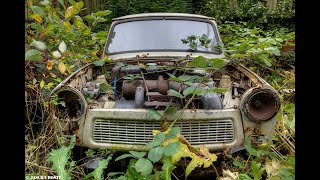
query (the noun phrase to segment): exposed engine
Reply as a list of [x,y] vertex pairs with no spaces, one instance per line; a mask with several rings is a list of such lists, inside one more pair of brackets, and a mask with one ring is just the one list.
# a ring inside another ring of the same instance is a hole
[[[191,76],[195,75],[200,76],[204,76],[209,75],[205,72],[188,72],[176,70],[175,69],[161,66],[161,62],[158,63],[147,63],[146,66],[136,65],[116,66],[111,69],[111,80],[113,81],[114,89],[114,96],[116,100],[115,108],[125,109],[128,108],[153,108],[162,109],[169,105],[181,107],[186,103],[182,99],[178,98],[168,91],[171,89],[181,93],[189,86],[181,82],[170,80],[168,73],[173,74],[177,77],[181,75],[187,75]],[[223,100],[220,94],[211,92],[201,96],[196,97],[192,104],[189,108],[202,109],[223,109]],[[205,82],[201,83],[202,88],[213,88],[216,84],[210,76]],[[199,82],[194,82],[195,87],[199,85]],[[128,80],[128,75],[134,78]]]
[[[78,119],[82,116],[85,107],[92,108],[104,108],[108,109],[112,108],[123,109],[146,109],[151,108],[161,110],[165,109],[169,105],[182,109],[188,103],[188,109],[206,109],[210,110],[233,109],[239,109],[247,116],[254,121],[265,120],[269,119],[275,115],[279,108],[279,99],[274,91],[260,89],[261,84],[257,84],[254,77],[249,78],[248,74],[231,64],[227,65],[216,71],[209,71],[199,68],[187,69],[183,66],[176,66],[175,62],[154,60],[138,64],[136,61],[109,64],[105,69],[111,74],[104,76],[103,68],[99,67],[89,68],[83,71],[78,71],[81,75],[69,82],[68,89],[60,89],[58,95],[60,99],[69,99],[64,102],[65,106],[58,105],[59,110],[68,109],[68,118]],[[214,88],[226,88],[227,92],[215,92],[209,91],[195,95],[189,103],[187,102],[191,99],[192,94],[185,96],[183,92],[192,86],[207,90]],[[201,77],[187,82],[176,79],[182,76],[191,78],[196,77]],[[73,95],[69,97],[80,97],[80,92],[83,96],[79,102],[76,98],[64,98],[70,93]],[[102,84],[108,85],[109,91],[107,92],[101,88]],[[177,96],[172,90],[179,93],[182,97]],[[245,94],[256,94],[252,97]],[[243,98],[244,94],[246,98]]]
[[[124,109],[131,109],[148,108],[163,109],[170,105],[180,108],[184,107],[191,95],[184,98],[180,98],[168,90],[172,89],[182,94],[185,89],[191,86],[196,86],[203,89],[210,89],[216,87],[228,89],[228,92],[209,92],[195,96],[187,108],[194,109],[216,109],[233,108],[239,105],[240,97],[246,90],[254,85],[247,77],[231,65],[226,66],[217,71],[208,71],[200,68],[188,69],[188,70],[174,66],[174,62],[162,61],[154,61],[137,65],[137,62],[129,63],[120,63],[109,67],[111,74],[107,79],[98,67],[93,74],[97,74],[92,81],[87,81],[82,89],[82,93],[86,96],[93,97],[97,99],[96,103],[98,107],[104,107]],[[195,79],[192,84],[178,81],[176,79],[172,79],[172,75],[177,78],[182,75],[192,77],[202,77],[201,82]],[[98,86],[103,82],[107,82],[111,86],[112,90],[108,97],[99,94],[101,91]],[[102,106],[103,101],[112,98],[111,105]]]

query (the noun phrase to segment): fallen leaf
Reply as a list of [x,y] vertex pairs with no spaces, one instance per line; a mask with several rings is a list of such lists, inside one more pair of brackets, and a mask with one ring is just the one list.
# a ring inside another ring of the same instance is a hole
[[33,80],[33,85],[35,85],[37,81],[34,77]]
[[47,69],[50,71],[52,68],[54,64],[52,61],[48,60],[47,63]]
[[271,177],[273,175],[277,175],[279,172],[280,164],[277,160],[273,159],[272,160],[268,159],[267,158],[265,166],[268,177]]
[[53,55],[55,58],[60,58],[61,57],[61,53],[60,55],[59,51],[55,51],[54,50]]
[[44,86],[45,82],[42,80],[40,83],[40,88],[42,89]]
[[65,64],[61,61],[60,61],[58,66],[58,70],[59,70],[61,74],[64,74],[66,70],[66,68]]
[[57,78],[57,76],[53,73],[49,72],[51,73],[49,73],[52,78]]
[[59,46],[58,49],[61,50],[59,51],[63,53],[67,50],[67,46],[65,42],[63,41],[62,41]]

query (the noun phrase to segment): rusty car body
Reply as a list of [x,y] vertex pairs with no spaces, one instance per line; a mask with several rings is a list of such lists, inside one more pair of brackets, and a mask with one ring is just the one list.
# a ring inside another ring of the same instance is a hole
[[[210,48],[196,51],[188,49],[187,45],[182,44],[180,39],[192,34],[200,35],[205,32],[212,40],[212,46],[222,42],[218,32],[215,19],[209,17],[198,15],[175,13],[148,13],[125,16],[113,19],[102,58],[108,57],[111,62],[106,64],[102,67],[88,64],[73,73],[53,89],[51,96],[55,94],[65,102],[65,106],[59,105],[53,109],[56,123],[61,133],[65,136],[76,134],[78,146],[93,148],[104,148],[118,150],[148,150],[145,144],[153,139],[152,130],[161,128],[160,121],[155,121],[153,117],[148,113],[148,109],[156,109],[160,112],[173,101],[176,107],[181,108],[181,102],[169,93],[168,89],[183,90],[187,86],[169,79],[168,72],[177,75],[188,74],[208,77],[204,85],[212,87],[228,88],[228,91],[220,93],[210,93],[194,101],[193,106],[184,110],[176,125],[181,127],[181,133],[195,148],[204,145],[212,152],[221,151],[226,148],[233,152],[243,148],[246,138],[251,138],[252,142],[257,144],[271,142],[275,128],[276,116],[280,107],[280,101],[276,90],[260,77],[244,66],[228,63],[218,70],[212,72],[199,68],[195,68],[182,72],[178,69],[187,65],[186,63],[199,55],[209,59],[225,57],[224,53],[214,51]],[[103,92],[99,86],[103,83],[110,84],[112,88],[107,92]],[[139,78],[125,79],[127,75],[144,76]],[[63,111],[67,112],[62,116],[57,113]],[[107,69],[110,74],[106,74],[102,69]],[[169,122],[173,120],[169,118]]]

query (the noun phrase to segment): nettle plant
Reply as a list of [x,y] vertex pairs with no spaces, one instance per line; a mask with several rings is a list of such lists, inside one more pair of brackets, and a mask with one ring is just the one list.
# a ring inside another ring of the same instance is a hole
[[[58,139],[58,143],[61,147],[58,149],[52,149],[48,156],[47,161],[51,163],[51,169],[55,171],[60,178],[60,179],[65,180],[69,180],[74,179],[74,175],[72,173],[76,171],[79,167],[75,165],[79,163],[79,162],[74,161],[71,156],[73,147],[75,146],[76,136],[74,135],[70,137],[70,140],[68,140],[64,137],[60,137],[60,139]],[[87,174],[84,174],[86,173],[80,171],[83,175],[82,179],[85,180],[89,180],[93,179],[96,180],[101,180],[105,178],[103,178],[105,169],[107,168],[109,163],[112,158],[112,154],[110,154],[110,152],[103,149],[99,150],[100,155],[108,156],[106,157],[108,158],[104,158],[99,161],[97,167],[91,173]],[[86,152],[87,156],[88,157],[92,157],[96,152],[90,149]],[[69,143],[68,147],[65,143]]]

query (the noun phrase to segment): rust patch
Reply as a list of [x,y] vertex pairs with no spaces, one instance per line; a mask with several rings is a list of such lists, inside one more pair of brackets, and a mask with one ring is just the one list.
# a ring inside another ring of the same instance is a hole
[[248,126],[245,130],[245,133],[251,132],[252,131],[253,133],[253,129],[252,129],[249,127]]

